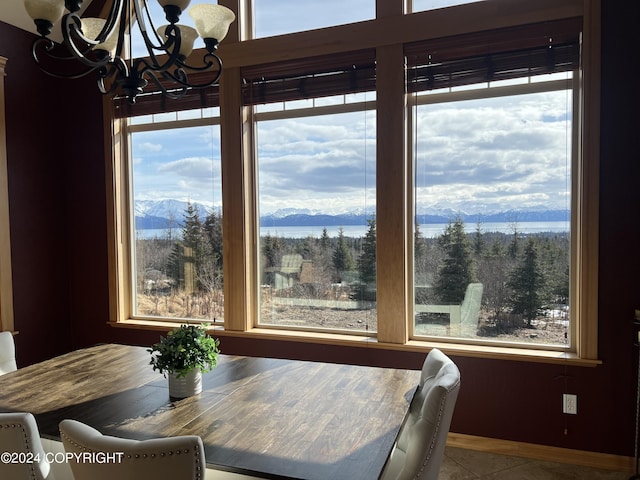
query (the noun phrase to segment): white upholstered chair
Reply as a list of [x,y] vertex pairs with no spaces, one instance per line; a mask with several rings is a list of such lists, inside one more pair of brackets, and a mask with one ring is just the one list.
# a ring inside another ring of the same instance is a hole
[[460,386],[460,373],[453,361],[437,349],[433,349],[428,355],[423,365],[420,382],[396,441],[381,477],[382,480],[406,480],[410,479],[429,480],[437,480],[443,457],[447,437]]
[[11,332],[5,331],[0,333],[0,375],[2,375],[16,370],[17,366],[15,356],[15,346],[13,336]]
[[[70,464],[75,480],[138,480],[142,479],[165,480],[204,480],[206,467],[203,443],[199,436],[179,436],[138,441],[103,435],[95,429],[78,421],[66,419],[60,423],[61,438],[66,452],[80,455],[78,460],[70,459]],[[102,463],[90,461],[95,455],[101,455]],[[82,455],[88,456],[84,461]]]
[[[0,413],[0,453],[14,455],[15,462],[0,461],[0,479],[15,480],[55,480],[54,475],[51,470],[51,466],[48,462],[41,441],[38,428],[35,419],[31,413]],[[32,463],[24,461],[26,459],[34,459]],[[22,454],[22,457],[16,456]]]

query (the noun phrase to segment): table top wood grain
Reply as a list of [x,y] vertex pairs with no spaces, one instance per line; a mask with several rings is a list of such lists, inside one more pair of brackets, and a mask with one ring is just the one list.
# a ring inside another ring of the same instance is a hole
[[261,474],[264,478],[331,479],[378,479],[417,385],[419,372],[415,371],[255,357],[220,355],[217,368],[203,376],[203,393],[180,401],[169,398],[167,380],[149,366],[150,357],[145,348],[108,344],[80,350],[27,367],[0,377],[0,412],[28,411],[34,414],[44,437],[59,438],[58,423],[65,418],[72,418],[93,426],[104,434],[136,439],[188,434],[200,435],[204,443],[207,463]]

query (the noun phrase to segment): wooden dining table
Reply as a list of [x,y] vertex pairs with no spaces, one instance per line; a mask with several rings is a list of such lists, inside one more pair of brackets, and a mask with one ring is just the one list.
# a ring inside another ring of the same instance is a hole
[[0,412],[27,411],[34,414],[42,436],[59,439],[58,423],[63,419],[72,418],[92,426],[104,434],[140,440],[151,438],[191,434],[200,435],[204,444],[207,464],[264,478],[353,480],[378,478],[390,452],[415,390],[419,377],[419,371],[246,356],[219,355],[217,368],[203,376],[203,392],[195,396],[178,400],[169,397],[167,380],[149,366],[150,354],[142,347],[113,344],[103,344],[73,352],[0,376]]

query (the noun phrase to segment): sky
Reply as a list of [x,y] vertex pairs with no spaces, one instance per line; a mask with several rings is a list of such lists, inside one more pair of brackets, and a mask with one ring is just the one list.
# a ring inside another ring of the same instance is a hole
[[[570,93],[562,91],[513,97],[422,105],[414,113],[417,119],[413,132],[418,140],[412,148],[415,155],[416,203],[418,211],[451,210],[467,213],[481,213],[520,209],[568,209],[570,177]],[[375,207],[375,111],[363,111],[328,116],[262,121],[257,125],[259,207],[262,214],[292,209],[335,214],[347,211],[372,211]],[[134,198],[148,200],[170,198],[220,205],[221,198],[219,128],[214,126],[135,134],[133,150]],[[292,20],[300,29],[315,28],[310,22],[328,22],[324,12],[354,12],[363,16],[373,16],[374,0],[349,0],[317,2],[282,0],[255,0],[258,30],[262,22],[277,34]],[[260,16],[261,6],[275,3],[286,6],[287,18]],[[434,7],[445,6],[445,0],[430,0]],[[428,0],[414,0],[422,5],[426,5]],[[355,8],[338,8],[347,4]],[[352,21],[365,18],[347,18]]]

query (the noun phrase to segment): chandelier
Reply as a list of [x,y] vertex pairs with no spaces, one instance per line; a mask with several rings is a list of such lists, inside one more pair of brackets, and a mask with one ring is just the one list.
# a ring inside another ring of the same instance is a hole
[[[58,78],[80,78],[96,71],[98,87],[101,93],[127,98],[130,103],[135,103],[136,97],[151,83],[167,97],[179,98],[192,88],[205,88],[217,84],[222,72],[222,61],[215,53],[219,43],[226,36],[229,26],[235,19],[234,12],[223,6],[212,4],[198,4],[189,8],[189,15],[193,18],[196,28],[178,24],[179,18],[191,0],[156,0],[163,8],[168,24],[155,29],[145,0],[112,0],[107,18],[80,18],[81,0],[24,0],[25,8],[34,21],[41,37],[35,40],[32,49],[34,59],[45,73]],[[131,35],[133,25],[137,25],[148,53],[148,57],[132,58]],[[195,41],[199,36],[203,39],[206,49],[200,65],[192,65],[188,63]],[[63,41],[60,46],[49,37],[54,24],[60,21]],[[64,60],[77,60],[81,70],[70,72]],[[199,75],[199,83],[191,83],[187,74],[194,76],[201,72],[211,72],[205,75]]]

